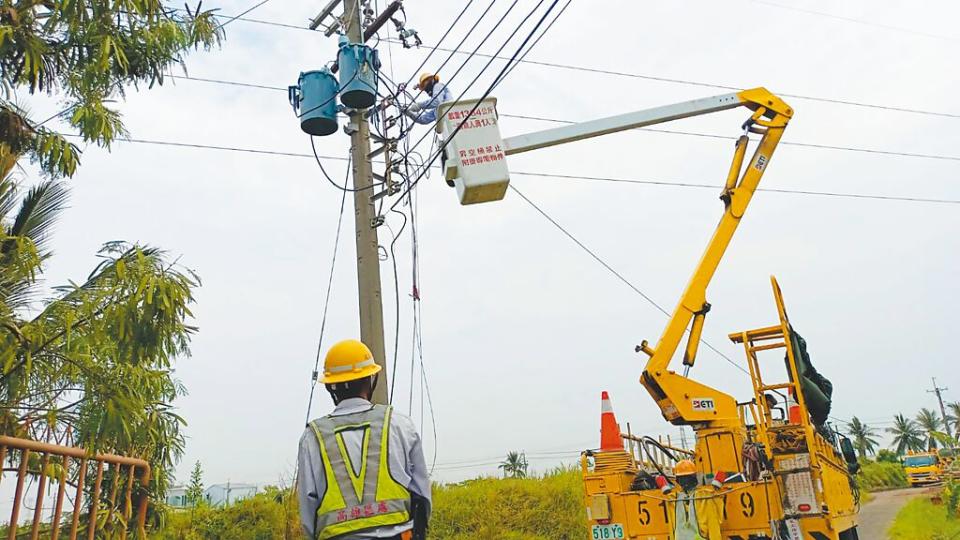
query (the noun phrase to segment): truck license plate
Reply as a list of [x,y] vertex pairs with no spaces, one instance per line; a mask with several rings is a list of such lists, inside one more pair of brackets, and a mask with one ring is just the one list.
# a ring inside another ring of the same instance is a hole
[[622,525],[618,524],[611,524],[609,525],[594,525],[592,528],[592,540],[624,539],[624,529]]

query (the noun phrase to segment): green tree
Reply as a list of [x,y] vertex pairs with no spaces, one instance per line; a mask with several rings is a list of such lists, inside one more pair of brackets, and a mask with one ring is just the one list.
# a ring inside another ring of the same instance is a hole
[[23,105],[11,99],[17,92],[54,95],[63,109],[55,117],[64,117],[85,141],[108,147],[124,130],[119,113],[107,105],[123,95],[127,86],[162,84],[170,69],[181,64],[190,49],[209,49],[219,44],[224,34],[211,11],[173,9],[160,0],[87,1],[55,0],[3,0],[0,4],[0,75],[4,92],[0,100],[0,177],[6,176],[20,156],[27,156],[49,174],[55,176],[72,175],[79,163],[80,149],[65,138],[44,125],[50,118],[39,122],[29,116]]
[[853,417],[848,426],[848,433],[853,439],[853,446],[857,449],[860,459],[866,458],[867,454],[873,455],[878,445],[876,438],[876,430],[861,422],[857,417]]
[[[194,288],[200,283],[197,277],[156,248],[113,242],[104,245],[98,255],[101,260],[85,280],[55,288],[42,299],[38,278],[51,254],[47,244],[51,227],[67,202],[67,191],[62,181],[48,179],[23,193],[8,175],[0,181],[0,433],[64,444],[73,444],[95,451],[132,455],[148,460],[154,468],[150,489],[155,500],[164,497],[170,472],[182,453],[184,442],[181,430],[185,420],[173,412],[173,402],[186,391],[173,376],[174,360],[189,354],[189,340],[196,329],[190,323]],[[78,472],[74,463],[69,473],[74,477]]]
[[932,410],[923,407],[917,415],[916,420],[921,430],[925,435],[927,447],[928,450],[935,450],[938,446],[937,437],[933,434],[938,432],[942,426],[942,420],[938,414]]
[[186,496],[191,505],[195,507],[204,502],[204,495],[203,472],[201,462],[197,461],[195,464],[190,476],[190,481],[186,491]]
[[505,460],[497,467],[503,470],[505,477],[520,478],[525,478],[527,475],[529,465],[524,453],[520,452],[512,451],[507,454]]
[[901,456],[911,451],[919,451],[923,450],[925,442],[924,434],[915,421],[906,418],[901,414],[897,414],[894,418],[894,425],[885,430],[893,436],[893,446],[897,455]]
[[895,452],[888,449],[881,449],[877,451],[876,458],[877,463],[900,463],[900,458]]
[[947,408],[949,412],[949,417],[953,424],[954,430],[954,435],[957,440],[960,441],[960,402],[955,402],[947,404]]

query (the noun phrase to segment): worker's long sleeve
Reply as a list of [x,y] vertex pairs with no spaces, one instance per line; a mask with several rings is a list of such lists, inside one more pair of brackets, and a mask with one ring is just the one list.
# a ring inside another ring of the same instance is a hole
[[395,413],[393,423],[400,435],[406,447],[406,471],[410,478],[408,489],[426,501],[427,505],[427,512],[428,518],[432,507],[431,489],[428,470],[425,461],[421,438],[410,418],[400,414]]
[[302,528],[307,538],[315,538],[315,526],[316,514],[322,496],[326,489],[326,482],[323,466],[320,460],[320,451],[318,442],[312,430],[308,428],[304,433],[300,440],[298,458],[298,475],[297,480],[299,509]]
[[433,124],[437,119],[437,108],[441,103],[452,100],[452,95],[448,88],[441,83],[436,83],[433,89],[433,93],[430,99],[421,101],[417,103],[420,109],[417,113],[408,113],[409,117],[419,124]]

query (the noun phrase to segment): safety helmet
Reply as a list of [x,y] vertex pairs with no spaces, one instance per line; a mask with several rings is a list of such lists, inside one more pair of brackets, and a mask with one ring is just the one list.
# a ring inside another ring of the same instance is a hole
[[696,467],[693,461],[688,459],[684,459],[677,462],[674,468],[674,472],[676,476],[683,476],[692,475],[696,474]]
[[321,382],[325,384],[332,384],[348,382],[373,376],[380,372],[382,368],[375,361],[372,353],[366,345],[357,340],[349,339],[337,343],[330,348],[325,358],[323,375]]
[[416,89],[420,90],[425,88],[429,81],[439,82],[439,76],[429,72],[425,72],[420,75],[418,85],[417,83]]

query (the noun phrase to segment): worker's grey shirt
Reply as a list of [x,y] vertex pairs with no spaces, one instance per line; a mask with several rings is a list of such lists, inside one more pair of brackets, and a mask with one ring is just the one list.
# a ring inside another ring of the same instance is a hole
[[[391,414],[388,462],[391,476],[410,491],[429,501],[431,497],[430,484],[424,458],[421,440],[411,419],[395,411]],[[316,513],[327,486],[319,445],[314,431],[308,426],[300,439],[298,463],[298,492],[301,523],[308,538],[312,539],[316,536],[315,523]],[[393,537],[412,528],[412,521],[405,524],[375,529],[336,539],[346,540]],[[345,431],[343,437],[351,461],[355,463],[355,470],[359,469],[363,432],[359,431]],[[338,416],[368,410],[372,405],[369,401],[359,398],[352,398],[341,401],[330,415]]]

